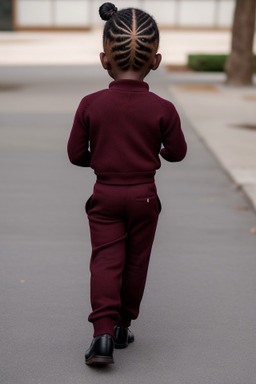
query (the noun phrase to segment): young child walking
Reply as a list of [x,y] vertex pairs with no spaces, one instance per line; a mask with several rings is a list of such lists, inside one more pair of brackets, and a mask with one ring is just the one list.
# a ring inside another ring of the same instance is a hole
[[90,266],[91,276],[91,301],[92,311],[88,319],[94,326],[93,340],[85,356],[85,363],[90,365],[114,363],[113,354],[114,348],[124,348],[135,339],[129,328],[132,320],[137,319],[144,290],[151,251],[161,205],[157,195],[154,177],[156,170],[160,168],[160,155],[166,160],[172,162],[180,161],[185,157],[187,148],[177,111],[172,103],[149,91],[149,86],[143,80],[150,71],[157,69],[161,61],[161,55],[157,53],[159,42],[159,33],[157,25],[153,18],[142,10],[131,8],[119,10],[111,3],[104,3],[99,10],[101,18],[106,21],[103,37],[104,52],[100,53],[100,59],[103,67],[113,79],[108,88],[89,95],[83,98],[77,110],[68,143],[68,154],[70,160],[74,165],[93,168],[97,178],[92,195],[86,203],[86,210],[89,220],[92,250]]

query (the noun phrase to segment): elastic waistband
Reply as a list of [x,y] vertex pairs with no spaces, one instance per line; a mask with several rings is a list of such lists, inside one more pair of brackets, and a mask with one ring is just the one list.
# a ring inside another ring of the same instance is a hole
[[104,184],[119,185],[129,185],[138,184],[149,183],[154,182],[155,171],[151,171],[149,172],[131,172],[119,173],[113,172],[96,173],[95,171],[97,178],[97,182]]

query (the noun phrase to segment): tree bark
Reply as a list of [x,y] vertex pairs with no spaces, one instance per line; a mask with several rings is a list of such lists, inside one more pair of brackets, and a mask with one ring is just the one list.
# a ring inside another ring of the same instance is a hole
[[234,17],[232,32],[232,46],[231,53],[228,58],[226,64],[225,69],[227,77],[227,83],[234,85],[248,85],[252,84],[254,67],[253,60],[253,42],[255,30],[255,22],[256,0],[236,0],[236,3]]

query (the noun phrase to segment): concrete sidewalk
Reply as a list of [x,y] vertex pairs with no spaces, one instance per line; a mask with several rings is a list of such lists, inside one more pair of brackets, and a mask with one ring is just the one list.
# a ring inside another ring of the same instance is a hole
[[231,87],[225,86],[225,75],[219,74],[175,74],[175,84],[170,87],[176,98],[179,106],[183,109],[197,132],[204,142],[217,158],[223,167],[233,180],[236,187],[243,190],[256,210],[256,87]]
[[[0,93],[0,177],[0,245],[1,277],[0,281],[1,343],[0,384],[150,384],[255,384],[256,371],[255,360],[255,339],[256,305],[255,300],[256,236],[249,232],[256,224],[256,217],[242,192],[234,188],[233,184],[191,125],[190,120],[179,103],[183,127],[189,146],[188,156],[180,163],[173,164],[163,161],[156,177],[158,192],[163,206],[153,248],[146,288],[139,319],[133,323],[131,328],[135,335],[135,342],[124,350],[116,350],[114,354],[115,364],[110,367],[91,369],[84,364],[84,354],[92,339],[92,326],[86,321],[90,311],[90,277],[89,268],[91,248],[88,224],[83,205],[92,192],[95,176],[90,168],[75,167],[68,161],[66,147],[75,111],[83,95],[107,86],[110,80],[100,66],[24,66],[0,67],[0,76],[4,87]],[[161,96],[175,101],[175,96],[170,92],[169,85],[181,88],[181,80],[187,84],[194,80],[159,69],[148,78],[152,90]],[[196,82],[206,82],[201,76]],[[215,79],[216,86],[221,79]]]
[[[256,91],[256,87],[237,88],[224,86],[225,76],[213,74],[175,73],[172,78],[172,84],[171,89],[176,96],[179,106],[184,109],[195,129],[215,155],[239,188],[244,190],[256,210]],[[0,65],[93,65],[99,62],[98,56],[102,48],[102,30],[97,29],[87,33],[75,32],[70,33],[38,32],[0,32]],[[177,31],[161,31],[161,39],[160,50],[163,55],[163,65],[182,66],[186,64],[187,53],[204,52],[229,53],[231,33],[227,31],[205,32]],[[256,39],[255,39],[254,47],[256,51]],[[2,87],[5,79],[2,79]]]

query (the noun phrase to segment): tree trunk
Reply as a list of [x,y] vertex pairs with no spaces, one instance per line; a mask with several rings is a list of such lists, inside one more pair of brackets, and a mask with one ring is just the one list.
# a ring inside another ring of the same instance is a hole
[[225,69],[227,76],[227,83],[235,85],[247,85],[252,84],[254,66],[253,63],[253,42],[255,30],[255,20],[256,0],[236,0],[236,4],[232,32],[232,50],[226,64]]

